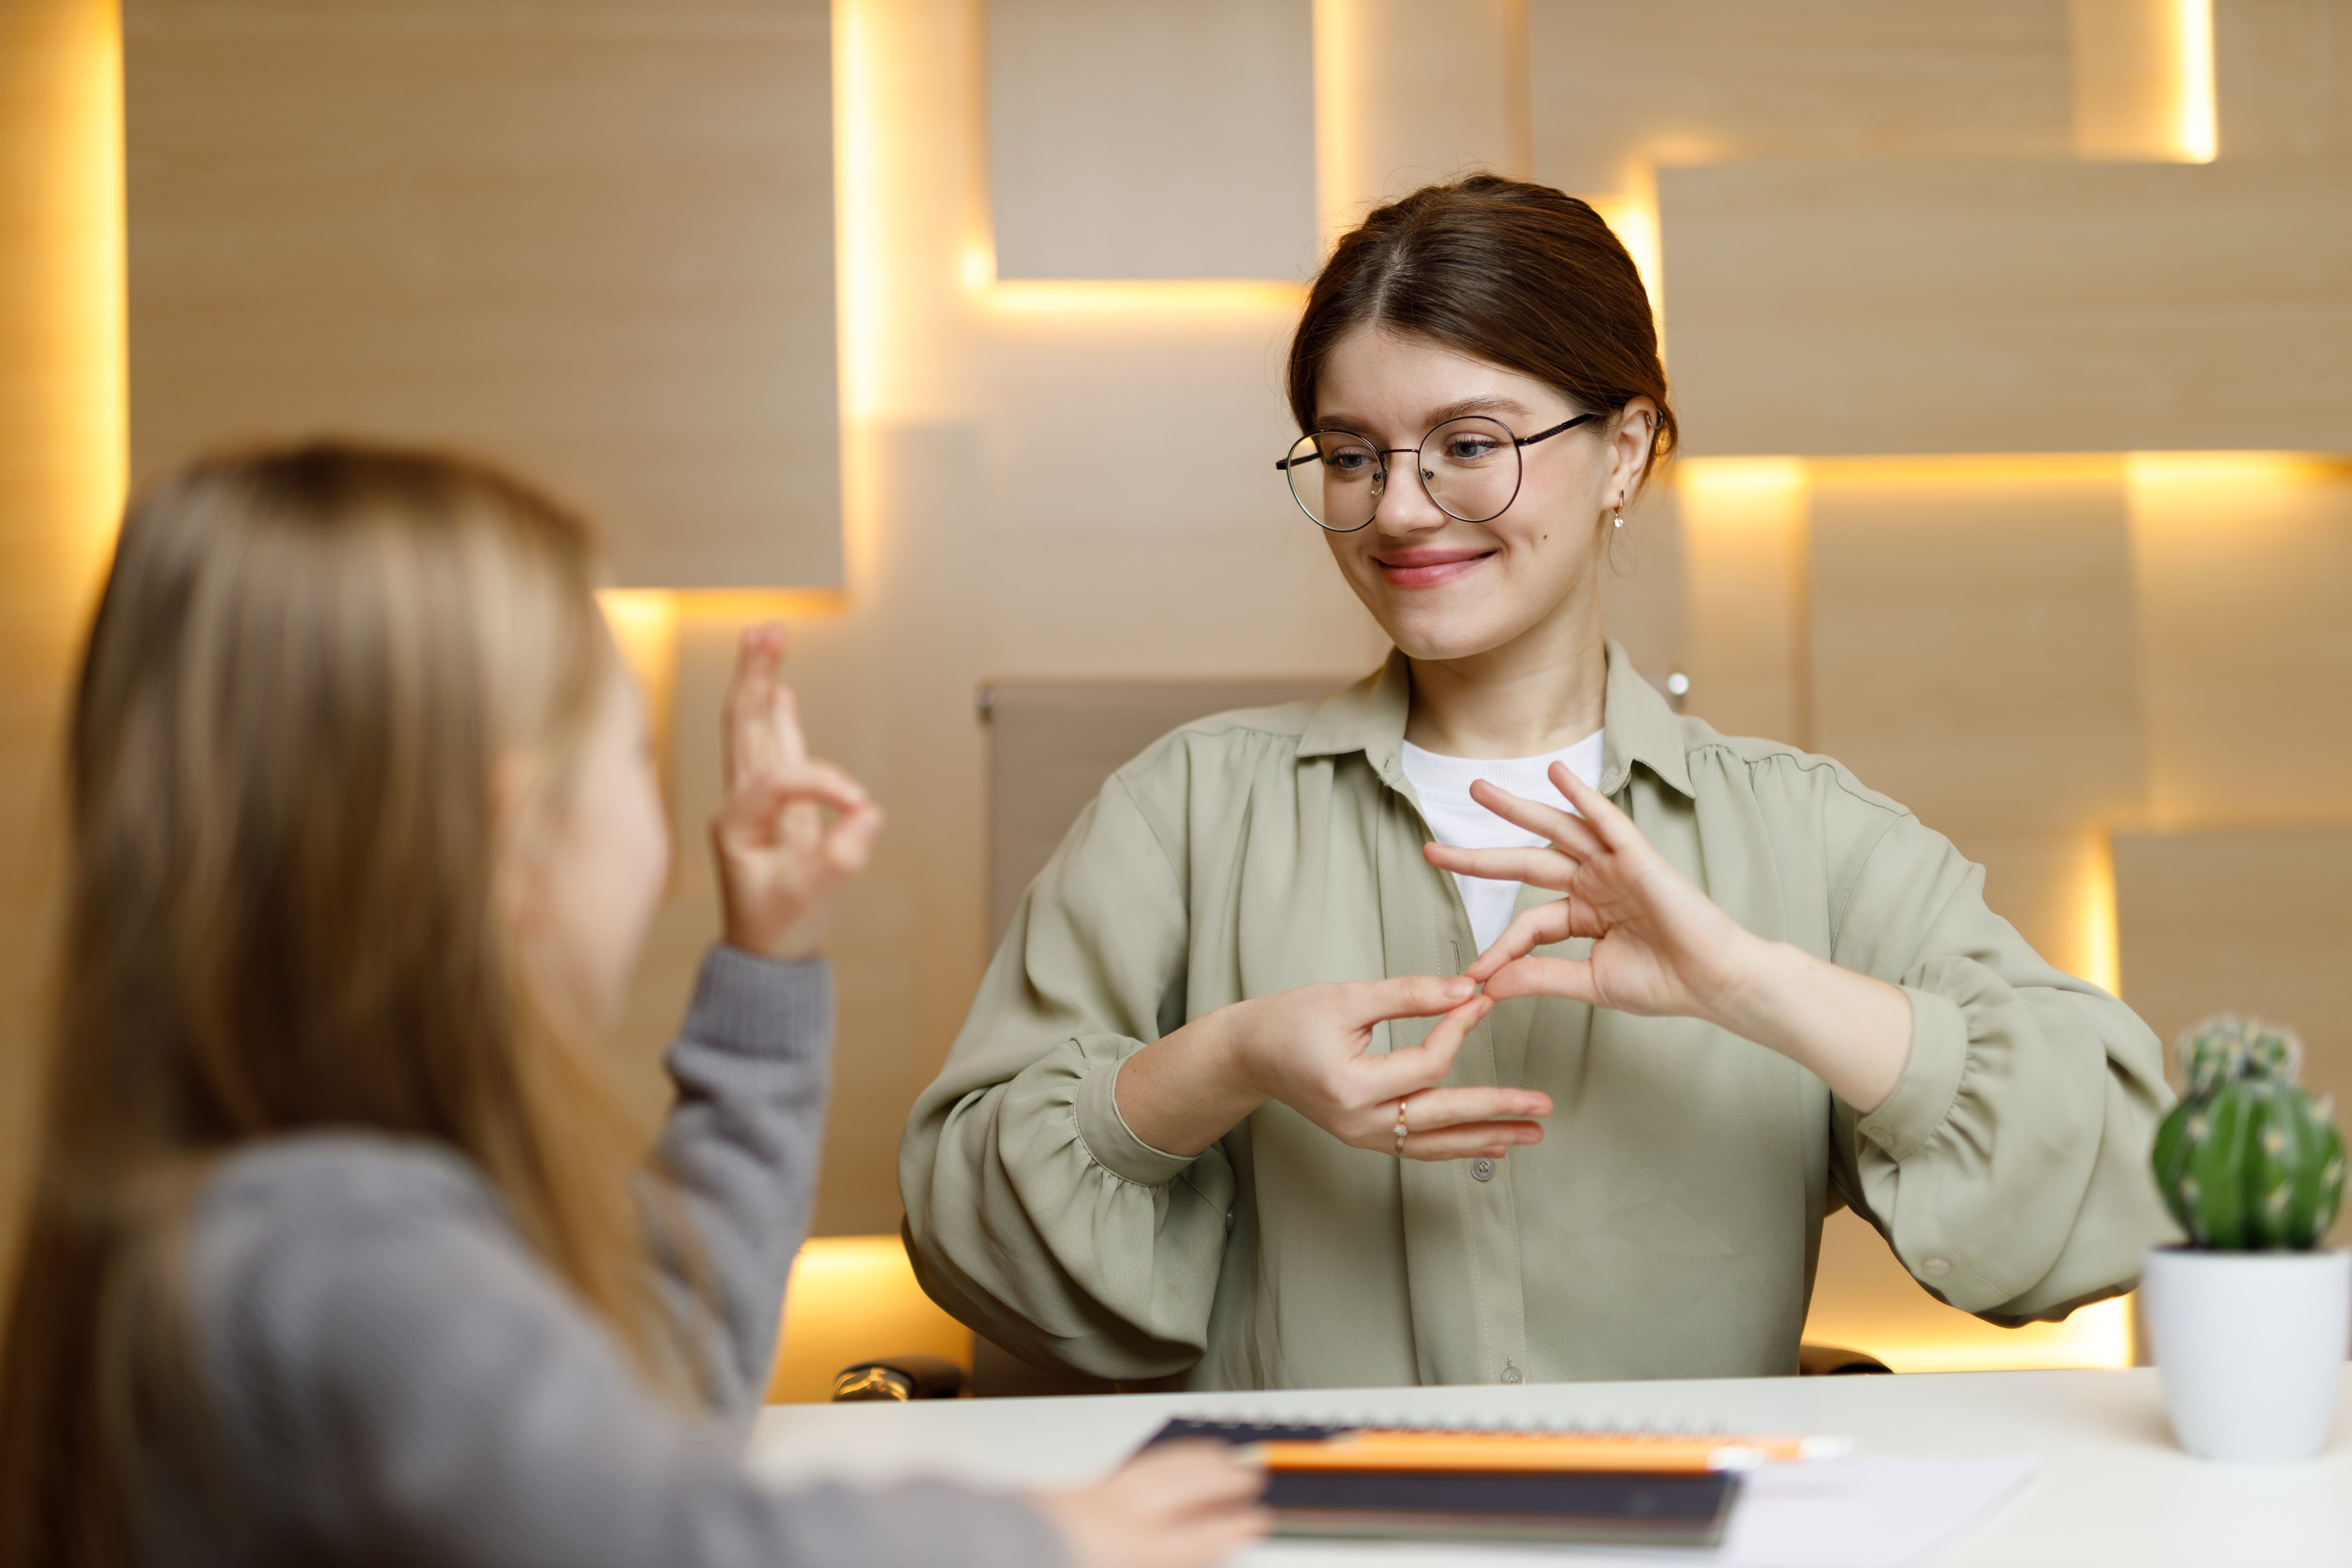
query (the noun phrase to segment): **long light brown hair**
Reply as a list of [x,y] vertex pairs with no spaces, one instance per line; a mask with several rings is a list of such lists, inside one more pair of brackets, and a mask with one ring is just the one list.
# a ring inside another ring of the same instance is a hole
[[[656,1382],[679,1377],[680,1355],[659,1309],[629,1169],[641,1145],[599,1075],[532,994],[530,964],[500,915],[499,879],[555,814],[614,664],[593,594],[592,532],[563,507],[489,468],[440,455],[316,443],[201,461],[160,482],[129,509],[81,668],[68,743],[67,889],[42,1148],[0,1364],[0,1566],[121,1561],[133,1451],[158,1411],[198,1393],[174,1292],[176,1247],[209,1166],[244,1143],[317,1129],[362,1128],[453,1145],[486,1173],[541,1258],[616,1329]],[[505,799],[500,764],[520,756],[531,784]]]

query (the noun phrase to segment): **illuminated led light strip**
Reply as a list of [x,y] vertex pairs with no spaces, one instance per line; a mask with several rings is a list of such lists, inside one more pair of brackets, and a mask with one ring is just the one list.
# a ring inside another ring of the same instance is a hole
[[61,512],[71,519],[77,549],[67,577],[75,595],[95,591],[111,549],[129,477],[126,246],[121,35],[118,6],[100,0],[79,0],[49,25],[70,38],[70,88],[51,99],[58,111],[46,142],[58,154],[40,202],[49,209],[38,242],[52,254],[45,263],[23,270],[50,290],[60,353],[48,363],[67,369],[70,392],[47,424],[70,451],[71,492]]
[[2174,0],[2175,89],[2174,135],[2180,157],[2187,162],[2210,163],[2218,153],[2218,132],[2212,0]]

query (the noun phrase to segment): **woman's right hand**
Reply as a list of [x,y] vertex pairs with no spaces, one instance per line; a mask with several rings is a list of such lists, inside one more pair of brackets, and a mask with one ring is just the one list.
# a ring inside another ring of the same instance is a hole
[[[1350,1146],[1430,1161],[1503,1154],[1508,1147],[1540,1142],[1543,1131],[1530,1119],[1549,1114],[1553,1104],[1541,1091],[1489,1085],[1441,1087],[1465,1037],[1494,1005],[1464,977],[1411,976],[1378,981],[1308,985],[1237,1003],[1205,1015],[1127,1058],[1117,1080],[1117,1104],[1130,1131],[1148,1145],[1182,1157],[1202,1152],[1268,1100],[1285,1104]],[[1382,1021],[1444,1014],[1420,1046],[1370,1055],[1376,1026]],[[1400,1151],[1395,1135],[1400,1100],[1405,1102],[1408,1134]]]
[[1268,1532],[1272,1517],[1260,1502],[1265,1488],[1264,1470],[1241,1463],[1223,1443],[1187,1440],[1147,1449],[1095,1487],[1031,1496],[1059,1531],[1077,1568],[1206,1568]]

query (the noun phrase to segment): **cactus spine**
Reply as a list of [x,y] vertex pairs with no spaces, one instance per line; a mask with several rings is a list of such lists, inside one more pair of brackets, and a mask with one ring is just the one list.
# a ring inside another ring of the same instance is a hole
[[2181,1037],[2178,1050],[2187,1094],[2158,1129],[2152,1163],[2168,1207],[2196,1246],[2222,1250],[2305,1249],[2318,1245],[2339,1210],[2346,1181],[2345,1151],[2326,1102],[2318,1102],[2295,1082],[2301,1051],[2292,1033],[2226,1015],[2208,1020]]

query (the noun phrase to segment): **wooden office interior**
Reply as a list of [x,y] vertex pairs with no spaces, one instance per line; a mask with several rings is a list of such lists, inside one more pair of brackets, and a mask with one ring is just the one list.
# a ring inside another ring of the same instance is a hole
[[[185,162],[142,161],[142,129],[198,134],[172,81],[267,85],[271,59],[219,47],[313,10],[264,0],[131,5],[132,193],[125,281],[121,26],[100,0],[0,0],[0,563],[7,1079],[0,1154],[18,1184],[62,689],[125,476],[198,441],[332,420],[504,449],[605,512],[623,579],[613,612],[666,723],[679,867],[614,1059],[649,1112],[660,1103],[656,1054],[713,926],[698,826],[716,793],[712,715],[737,627],[783,613],[811,731],[891,806],[891,831],[841,921],[842,1047],[817,1226],[845,1239],[894,1230],[899,1122],[953,1034],[986,957],[986,741],[972,694],[988,679],[1343,679],[1384,647],[1266,468],[1290,433],[1278,385],[1297,277],[1155,275],[1144,258],[1118,278],[1000,277],[992,186],[1062,174],[992,163],[991,13],[977,0],[508,6],[354,5],[306,19],[298,74],[333,67],[361,109],[308,120],[302,149],[171,208]],[[2057,963],[2123,992],[2164,1036],[2223,1005],[2271,1012],[2303,1029],[2321,1088],[2352,1089],[2352,6],[2340,0],[1676,1],[1629,9],[1571,0],[1305,0],[1316,225],[1326,237],[1376,198],[1478,165],[1533,175],[1592,198],[1628,237],[1659,298],[1690,456],[1629,521],[1613,622],[1643,668],[1687,672],[1694,712],[1837,755],[1987,866],[1990,900]],[[1811,1332],[1915,1367],[2107,1363],[2131,1353],[2121,1309],[2010,1334],[1942,1309],[1846,1214],[1828,1230]],[[331,137],[445,146],[398,116],[465,115],[471,146],[511,144],[539,207],[433,242],[368,223],[465,221],[469,210]],[[243,311],[269,340],[247,383],[136,375]],[[373,242],[205,250],[242,202],[251,223]],[[889,1248],[845,1240],[811,1253],[803,1281],[888,1270]],[[509,73],[407,94],[419,55]],[[1055,255],[1050,203],[1017,208],[1026,256]],[[393,300],[448,336],[346,318]],[[589,126],[622,174],[543,127]],[[824,1371],[835,1348],[812,1323],[790,1353]],[[364,264],[383,271],[363,299],[320,286]],[[608,139],[635,122],[669,128],[625,154]],[[569,28],[546,72],[531,28]],[[829,121],[832,181],[806,155]],[[397,13],[404,48],[371,47]]]

